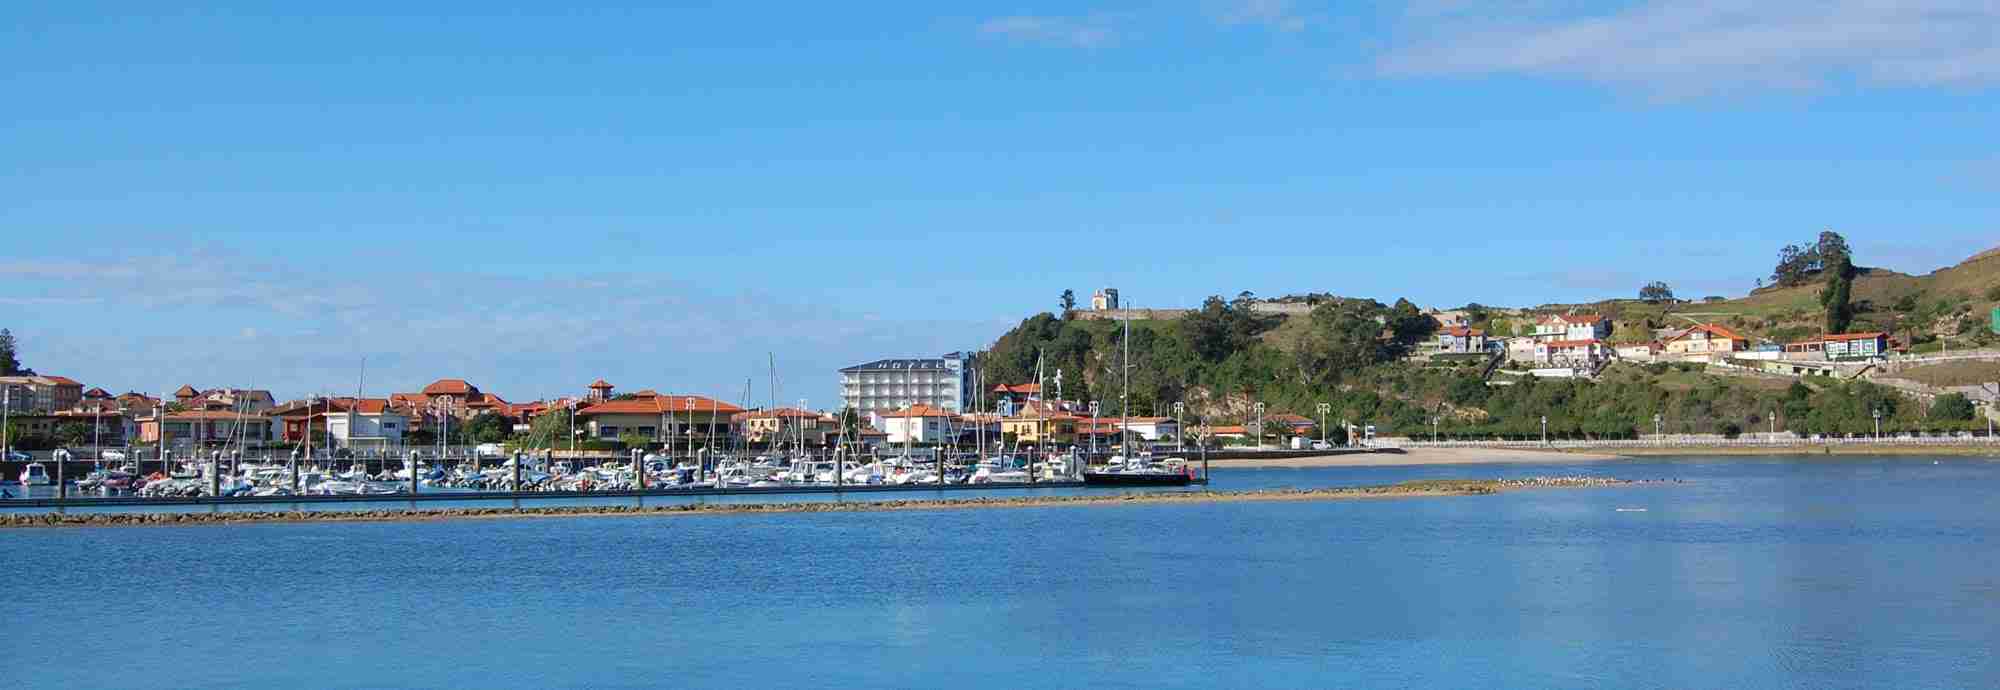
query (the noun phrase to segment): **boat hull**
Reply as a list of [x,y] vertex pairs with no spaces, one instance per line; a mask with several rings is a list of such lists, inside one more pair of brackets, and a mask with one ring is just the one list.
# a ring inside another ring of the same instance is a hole
[[1150,473],[1084,472],[1083,477],[1084,484],[1094,486],[1185,486],[1191,484],[1191,478],[1183,473]]

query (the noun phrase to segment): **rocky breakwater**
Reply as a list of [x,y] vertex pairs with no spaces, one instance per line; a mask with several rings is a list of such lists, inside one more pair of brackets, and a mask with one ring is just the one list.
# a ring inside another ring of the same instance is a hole
[[373,522],[457,519],[604,516],[649,516],[758,513],[808,513],[1190,503],[1250,501],[1334,500],[1338,499],[1490,495],[1512,490],[1542,488],[1579,488],[1627,485],[1639,482],[1613,478],[1574,476],[1494,480],[1424,480],[1377,486],[1239,491],[1169,491],[1138,493],[1094,493],[1069,496],[1025,497],[983,497],[908,500],[745,503],[706,503],[692,502],[652,505],[552,506],[452,508],[420,510],[397,509],[344,511],[83,512],[12,513],[0,515],[0,527],[69,527],[212,525],[265,522]]

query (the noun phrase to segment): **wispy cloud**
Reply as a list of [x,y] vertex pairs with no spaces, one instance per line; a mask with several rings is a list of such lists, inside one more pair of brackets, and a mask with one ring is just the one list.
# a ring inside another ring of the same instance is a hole
[[0,277],[35,276],[38,280],[0,280],[0,304],[31,308],[28,320],[9,319],[30,366],[110,388],[155,390],[176,385],[258,385],[285,395],[353,390],[361,358],[366,357],[369,392],[412,389],[442,376],[464,377],[512,400],[575,392],[576,385],[602,376],[624,387],[695,390],[737,399],[746,377],[755,377],[758,400],[766,399],[765,352],[775,352],[786,401],[808,396],[814,406],[832,406],[836,368],[879,357],[932,355],[981,345],[1004,330],[1005,324],[929,320],[921,317],[866,320],[838,310],[748,291],[718,293],[669,276],[635,273],[527,278],[462,272],[367,274],[267,263],[224,252],[197,252],[184,255],[131,257],[99,262],[0,262]]
[[1217,18],[1225,25],[1259,25],[1285,32],[1298,32],[1308,27],[1309,17],[1300,12],[1292,0],[1234,0],[1223,7]]
[[1646,0],[1605,9],[1601,5],[1579,10],[1574,2],[1467,3],[1456,0],[1424,0],[1407,5],[1400,32],[1407,40],[1381,54],[1375,68],[1383,75],[1407,76],[1515,74],[1601,83],[1674,98],[1753,88],[1809,89],[1849,79],[1873,85],[1984,87],[2000,81],[2000,4],[1989,0]]
[[1086,48],[1108,45],[1122,37],[1118,29],[1119,21],[1115,15],[1094,14],[1083,16],[1047,16],[1019,15],[995,18],[982,22],[978,28],[978,33],[985,37],[1017,41],[1055,44]]

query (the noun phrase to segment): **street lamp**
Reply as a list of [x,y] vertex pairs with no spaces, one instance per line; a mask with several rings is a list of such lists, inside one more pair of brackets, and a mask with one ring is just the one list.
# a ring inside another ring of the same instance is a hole
[[1321,428],[1322,434],[1321,443],[1327,443],[1329,439],[1328,435],[1327,420],[1331,407],[1329,403],[1321,402],[1316,404],[1316,410],[1321,418]]
[[1540,419],[1542,431],[1542,443],[1546,446],[1548,443],[1548,433],[1547,429],[1548,423],[1548,419],[1546,415],[1542,415]]
[[1658,413],[1657,413],[1652,417],[1656,427],[1656,441],[1660,441],[1663,434],[1663,415]]
[[1185,403],[1177,400],[1173,405],[1173,409],[1175,421],[1175,432],[1177,444],[1177,453],[1184,452],[1185,448],[1184,437],[1185,439],[1185,431],[1182,427],[1183,423],[1182,418],[1184,414]]
[[1252,406],[1256,416],[1256,429],[1258,433],[1256,440],[1256,448],[1261,451],[1264,448],[1263,439],[1264,434],[1263,415],[1266,408],[1265,403],[1261,402],[1257,402]]
[[1100,401],[1093,400],[1089,404],[1089,409],[1091,417],[1090,434],[1091,452],[1094,456],[1098,451],[1098,438],[1100,431],[1098,425],[1098,419],[1100,412]]
[[1878,441],[1881,439],[1881,424],[1882,412],[1880,408],[1877,408],[1872,411],[1872,416],[1874,420],[1875,432],[1875,436]]
[[1434,444],[1438,442],[1439,432],[1439,426],[1441,419],[1439,416],[1433,416],[1432,420],[1433,424],[1433,442]]

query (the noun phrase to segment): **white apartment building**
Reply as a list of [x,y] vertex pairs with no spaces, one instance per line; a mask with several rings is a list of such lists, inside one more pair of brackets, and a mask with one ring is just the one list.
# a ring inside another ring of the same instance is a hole
[[382,447],[400,445],[409,426],[409,417],[389,407],[386,399],[360,400],[351,410],[321,413],[325,421],[326,434],[340,447],[349,448]]
[[938,358],[916,359],[885,359],[840,369],[843,406],[864,413],[896,411],[916,406],[926,406],[956,415],[968,411],[971,391],[969,372],[961,353],[951,353]]

